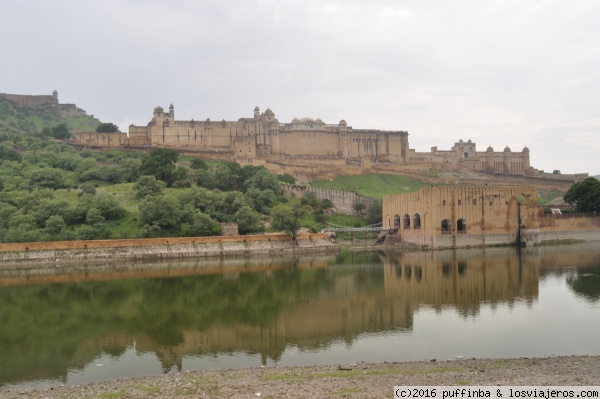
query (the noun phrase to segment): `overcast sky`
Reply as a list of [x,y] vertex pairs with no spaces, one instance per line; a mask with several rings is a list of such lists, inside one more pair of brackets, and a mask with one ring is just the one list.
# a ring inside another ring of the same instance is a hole
[[433,145],[445,151],[460,139],[475,141],[480,152],[490,145],[498,152],[508,146],[515,152],[530,147],[532,166],[551,172],[556,168],[565,173],[600,173],[600,0],[461,0],[367,1],[343,0],[321,1],[260,0],[170,1],[134,0],[0,0],[1,21],[0,92],[20,94],[49,94],[56,88],[61,103],[74,103],[105,122],[114,122],[125,132],[130,124],[146,125],[151,119],[153,107],[174,104],[176,119],[234,120],[252,116],[253,107],[271,108],[280,122],[290,122],[293,117],[319,117],[329,124],[345,120],[354,127],[409,131],[410,148],[428,152]]

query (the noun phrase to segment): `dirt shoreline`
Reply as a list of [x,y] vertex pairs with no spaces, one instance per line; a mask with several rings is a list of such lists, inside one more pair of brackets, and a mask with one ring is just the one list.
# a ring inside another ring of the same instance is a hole
[[461,359],[442,361],[366,363],[329,366],[288,367],[273,367],[184,372],[153,376],[137,377],[93,383],[79,386],[59,386],[44,390],[0,391],[0,399],[9,398],[149,398],[258,398],[393,398],[393,387],[397,385],[412,386],[498,386],[568,386],[573,385],[600,386],[600,356],[568,356],[561,357],[505,359]]

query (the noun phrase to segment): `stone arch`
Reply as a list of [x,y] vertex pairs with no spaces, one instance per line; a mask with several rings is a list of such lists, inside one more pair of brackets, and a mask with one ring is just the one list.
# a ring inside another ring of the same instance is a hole
[[400,228],[400,217],[397,213],[394,217],[394,223],[393,227],[396,231],[397,230]]
[[407,214],[405,214],[403,218],[403,226],[405,230],[408,229],[410,229],[410,216]]
[[416,229],[421,229],[421,218],[419,214],[417,213],[415,213],[413,217],[413,229],[418,230]]
[[442,234],[451,234],[451,223],[449,219],[443,219],[441,223]]
[[457,233],[460,234],[466,234],[467,228],[467,224],[465,219],[463,218],[462,218],[457,221]]

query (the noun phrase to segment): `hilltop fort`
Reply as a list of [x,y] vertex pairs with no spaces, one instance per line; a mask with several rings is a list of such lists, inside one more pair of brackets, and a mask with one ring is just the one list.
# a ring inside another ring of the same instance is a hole
[[[490,146],[484,151],[478,151],[476,144],[470,140],[459,140],[448,150],[439,150],[434,145],[429,152],[418,152],[410,147],[408,132],[401,130],[390,131],[371,129],[355,129],[343,119],[337,123],[329,124],[318,118],[295,118],[289,123],[279,121],[272,110],[268,108],[262,113],[257,105],[251,117],[242,117],[234,121],[213,121],[209,118],[202,120],[179,120],[175,118],[175,110],[172,103],[167,111],[159,106],[154,108],[151,120],[144,126],[130,125],[128,133],[117,132],[111,133],[75,132],[74,145],[102,148],[117,148],[121,147],[143,149],[158,147],[174,148],[184,154],[216,159],[235,161],[241,164],[261,165],[275,172],[288,173],[305,180],[325,179],[347,174],[380,173],[404,174],[431,180],[430,171],[461,171],[466,173],[485,174],[487,179],[522,184],[567,186],[588,174],[567,175],[546,173],[531,166],[529,147],[514,151],[507,146],[501,151],[496,151]],[[86,113],[74,104],[60,104],[56,90],[50,95],[24,95],[0,93],[0,96],[17,105],[39,110],[54,109],[64,118]]]
[[502,176],[523,177],[571,183],[585,175],[553,175],[533,168],[530,164],[530,150],[526,147],[518,151],[513,151],[507,146],[501,152],[489,147],[484,151],[478,151],[475,142],[458,140],[450,150],[440,150],[433,146],[430,152],[419,152],[409,147],[409,133],[401,130],[391,131],[368,129],[355,129],[343,119],[337,123],[329,124],[318,118],[295,118],[289,123],[281,123],[270,108],[261,113],[259,107],[254,107],[253,117],[242,117],[235,121],[192,120],[179,120],[175,118],[175,107],[171,104],[166,112],[161,106],[154,108],[151,120],[144,126],[130,125],[128,133],[76,133],[76,144],[92,147],[168,147],[203,157],[232,160],[242,164],[262,165],[275,172],[286,172],[308,180],[334,177],[338,175],[355,174],[370,172],[385,173],[425,174],[432,169],[445,171],[458,170]]
[[25,95],[0,93],[0,97],[4,98],[9,101],[17,105],[24,106],[29,108],[41,110],[50,109],[56,109],[61,117],[65,118],[85,114],[85,111],[80,109],[74,104],[59,104],[58,93],[55,89],[51,95]]

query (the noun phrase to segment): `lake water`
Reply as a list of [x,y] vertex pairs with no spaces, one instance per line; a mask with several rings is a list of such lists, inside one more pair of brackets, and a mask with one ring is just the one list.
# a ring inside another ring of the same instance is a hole
[[99,380],[181,371],[260,366],[308,365],[413,360],[503,357],[525,357],[582,354],[600,355],[600,247],[597,242],[556,247],[475,249],[401,253],[371,252],[292,258],[260,258],[221,260],[194,259],[145,262],[126,262],[110,265],[80,265],[76,268],[60,267],[22,272],[0,269],[0,389],[45,388],[62,384],[75,385]]

